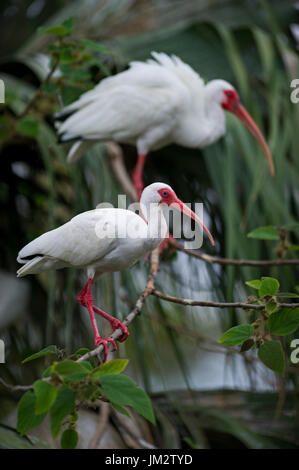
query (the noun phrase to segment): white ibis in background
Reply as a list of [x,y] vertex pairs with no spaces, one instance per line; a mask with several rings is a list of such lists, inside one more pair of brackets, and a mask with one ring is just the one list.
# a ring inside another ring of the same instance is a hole
[[192,148],[202,148],[213,143],[226,133],[225,110],[234,113],[255,137],[265,154],[272,178],[274,174],[274,166],[271,154],[264,138],[256,124],[240,102],[238,94],[232,85],[223,80],[213,80],[205,84],[201,77],[188,65],[174,55],[169,56],[164,53],[152,52],[153,59],[142,62],[132,62],[129,69],[114,76],[103,79],[94,89],[85,93],[76,101],[55,115],[60,142],[76,141],[69,152],[68,161],[76,161],[92,142],[112,140],[121,143],[136,143],[138,154],[138,161],[131,175],[139,197],[143,188],[142,176],[146,155],[151,151],[172,143]]
[[171,187],[163,183],[154,183],[144,189],[141,199],[141,206],[143,210],[144,218],[129,210],[113,208],[102,208],[81,213],[60,227],[45,233],[28,244],[19,252],[17,261],[25,265],[17,271],[18,278],[30,274],[36,274],[44,271],[69,267],[86,269],[88,278],[87,283],[77,296],[77,301],[88,310],[92,324],[96,345],[103,344],[105,353],[104,361],[107,356],[108,342],[112,342],[115,349],[115,343],[111,338],[103,339],[99,334],[95,320],[94,313],[98,314],[107,319],[114,330],[120,328],[123,333],[118,341],[124,341],[128,336],[128,329],[120,321],[93,305],[91,290],[94,281],[103,273],[124,270],[133,264],[140,258],[157,247],[165,237],[168,229],[164,212],[167,206],[175,206],[182,212],[199,223],[208,236],[212,245],[215,243],[212,236],[199,217],[180,201]]

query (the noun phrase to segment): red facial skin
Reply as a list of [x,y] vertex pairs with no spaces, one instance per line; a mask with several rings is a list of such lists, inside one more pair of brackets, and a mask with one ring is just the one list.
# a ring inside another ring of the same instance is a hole
[[238,93],[234,90],[226,90],[223,92],[225,96],[225,100],[222,103],[222,107],[227,110],[233,112],[234,107],[236,102],[238,103],[239,102],[239,98]]
[[275,173],[274,165],[271,153],[265,140],[260,130],[252,118],[246,110],[241,104],[237,92],[234,90],[224,90],[224,99],[221,104],[224,109],[231,112],[236,115],[239,119],[247,128],[252,135],[253,135],[260,145],[266,157],[270,172],[271,176],[274,177]]
[[173,191],[166,187],[157,191],[161,197],[160,204],[165,204],[169,206],[174,205],[179,207],[180,211],[197,222],[203,229],[206,233],[209,239],[212,246],[216,246],[214,240],[211,234],[206,226],[200,218],[180,200]]

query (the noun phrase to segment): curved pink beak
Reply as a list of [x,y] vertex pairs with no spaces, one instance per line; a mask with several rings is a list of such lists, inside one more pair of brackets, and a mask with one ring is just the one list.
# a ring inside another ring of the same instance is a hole
[[203,229],[206,233],[209,239],[212,246],[216,246],[213,238],[210,232],[207,227],[199,217],[180,200],[181,199],[176,198],[174,204],[177,204],[179,207],[181,212],[197,222]]
[[246,110],[241,104],[238,100],[235,100],[229,110],[237,116],[242,123],[246,126],[249,131],[255,138],[258,142],[262,149],[266,157],[271,177],[275,177],[275,172],[274,165],[271,153],[267,144],[260,130],[252,118]]

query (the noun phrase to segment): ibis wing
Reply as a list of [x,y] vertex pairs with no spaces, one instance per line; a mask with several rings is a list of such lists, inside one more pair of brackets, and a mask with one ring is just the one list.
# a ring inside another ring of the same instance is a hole
[[62,140],[69,140],[78,137],[88,139],[105,140],[109,139],[123,141],[134,142],[138,137],[156,126],[174,125],[184,107],[188,108],[192,102],[192,95],[190,86],[197,87],[200,93],[203,83],[199,76],[192,69],[177,58],[171,58],[162,54],[157,54],[155,58],[161,62],[151,60],[147,62],[133,62],[129,70],[103,80],[92,90],[82,95],[80,99],[63,110],[60,114],[68,116],[59,126],[58,131]]
[[105,224],[108,218],[108,212],[100,209],[83,213],[77,216],[67,223],[58,228],[51,231],[47,232],[31,242],[20,251],[18,257],[18,261],[22,263],[26,263],[37,257],[45,257],[60,261],[61,265],[68,266],[83,267],[92,264],[103,257],[115,248],[115,239],[112,237],[99,237],[100,229],[98,228]]

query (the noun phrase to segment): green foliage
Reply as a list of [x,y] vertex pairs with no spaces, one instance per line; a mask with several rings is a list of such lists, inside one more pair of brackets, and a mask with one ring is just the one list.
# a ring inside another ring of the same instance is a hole
[[[78,437],[75,429],[78,416],[76,409],[79,403],[91,403],[103,395],[115,410],[130,417],[129,413],[124,406],[130,406],[151,422],[155,422],[154,412],[149,398],[145,392],[135,384],[133,380],[124,375],[120,375],[126,368],[129,360],[115,359],[98,366],[88,361],[77,362],[70,359],[66,359],[59,361],[54,361],[46,370],[43,375],[43,379],[36,381],[33,386],[33,391],[28,391],[21,399],[18,406],[18,430],[22,435],[42,422],[48,411],[50,415],[51,431],[53,438],[57,438],[67,417],[69,421],[69,428],[64,431],[61,438],[61,448],[76,448]],[[50,346],[29,357],[25,361],[32,360],[48,354],[57,354],[58,350],[55,346]],[[87,351],[84,347],[76,352],[75,356],[81,356]]]
[[26,363],[28,362],[44,356],[53,354],[58,355],[59,353],[59,351],[55,345],[50,345],[36,353],[33,353],[35,354],[29,356],[22,361],[22,363]]
[[257,228],[249,233],[247,234],[248,238],[252,238],[266,240],[279,240],[279,236],[277,232],[277,230],[275,226],[264,226],[266,227],[261,227]]
[[264,277],[261,279],[261,283],[258,292],[260,297],[271,296],[275,295],[277,292],[279,288],[279,283],[276,279],[268,277]]
[[39,126],[38,122],[35,118],[31,117],[25,117],[23,118],[18,120],[17,125],[17,129],[20,134],[27,137],[35,138],[38,136]]
[[69,415],[73,413],[75,409],[75,400],[76,396],[74,391],[70,387],[63,386],[58,392],[56,400],[50,410],[51,431],[53,438],[57,437],[60,431],[62,424],[63,420]]
[[23,396],[19,402],[18,407],[18,420],[17,429],[22,436],[30,430],[40,425],[45,417],[45,412],[44,414],[36,415],[36,398],[35,394],[31,391],[27,391]]
[[76,448],[78,441],[78,434],[76,430],[72,429],[66,429],[63,433],[61,439],[61,448],[64,449],[72,449]]
[[56,399],[57,393],[57,388],[49,383],[45,381],[41,380],[37,380],[34,384],[34,391],[36,398],[35,410],[35,414],[38,415],[45,413],[51,408]]
[[245,340],[249,339],[252,334],[253,334],[254,330],[253,326],[248,324],[243,324],[245,325],[241,325],[233,327],[224,333],[218,340],[220,344],[224,344],[226,345],[233,346],[242,344]]
[[283,336],[288,335],[294,332],[298,329],[299,325],[299,308],[294,309],[288,308],[290,309],[285,308],[277,311],[272,314],[267,321],[268,327],[271,333],[276,335]]
[[105,374],[100,378],[101,390],[106,397],[115,404],[123,406],[130,406],[136,410],[140,414],[152,423],[155,424],[155,418],[152,406],[149,398],[145,392],[135,384],[133,380],[127,376],[123,375]]
[[124,371],[127,366],[128,362],[128,360],[120,359],[114,359],[110,361],[102,364],[93,371],[92,375],[93,379],[99,379],[102,375],[109,374],[118,374]]
[[44,34],[52,34],[59,37],[60,38],[62,38],[71,34],[73,30],[74,26],[74,22],[73,18],[69,18],[62,23],[62,25],[55,26],[48,28],[46,28],[42,27],[38,28],[38,32]]
[[282,375],[284,374],[284,356],[281,344],[279,341],[265,341],[260,347],[258,351],[258,356],[261,361],[269,368],[274,371]]
[[257,296],[249,298],[248,308],[250,311],[250,303],[258,303],[264,307],[258,313],[259,317],[250,325],[240,325],[232,328],[225,332],[219,339],[219,343],[231,346],[242,344],[240,352],[245,352],[255,346],[258,348],[258,357],[268,368],[282,375],[284,374],[284,366],[285,360],[283,350],[279,341],[272,341],[270,335],[285,336],[293,333],[299,328],[299,308],[279,308],[279,303],[278,299],[281,297],[293,297],[297,298],[297,294],[293,293],[278,293],[280,285],[277,279],[270,277],[263,277],[259,279],[244,282],[250,287],[257,291]]

